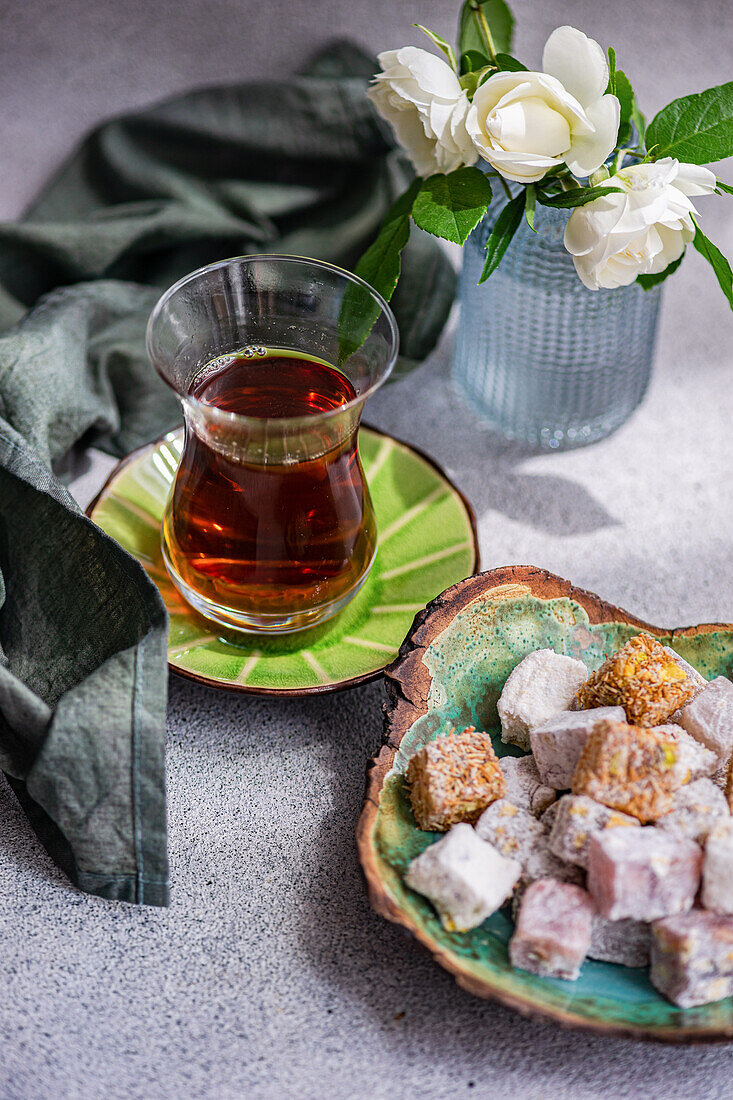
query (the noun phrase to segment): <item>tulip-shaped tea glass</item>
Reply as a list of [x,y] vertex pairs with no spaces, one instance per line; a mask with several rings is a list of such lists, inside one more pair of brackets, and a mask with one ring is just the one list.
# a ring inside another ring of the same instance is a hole
[[155,368],[181,398],[186,432],[182,456],[163,518],[162,547],[167,570],[186,602],[220,625],[251,632],[288,633],[319,623],[339,612],[358,591],[368,575],[376,549],[376,523],[356,444],[363,403],[389,376],[399,350],[396,322],[386,302],[365,282],[332,265],[298,257],[257,255],[230,259],[198,270],[169,288],[155,308],[148,324],[148,350]]

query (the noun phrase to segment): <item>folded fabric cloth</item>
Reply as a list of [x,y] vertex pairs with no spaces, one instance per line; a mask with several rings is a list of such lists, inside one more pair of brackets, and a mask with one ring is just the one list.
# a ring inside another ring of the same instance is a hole
[[[137,563],[82,514],[58,477],[72,448],[90,443],[121,455],[179,422],[177,402],[153,373],[144,353],[144,323],[161,289],[195,267],[232,255],[258,251],[306,254],[352,268],[411,173],[363,94],[376,63],[348,43],[326,49],[302,75],[284,81],[204,89],[109,123],[96,130],[19,223],[0,226],[0,763],[45,849],[80,888],[103,897],[162,906],[169,901],[164,778],[167,619],[159,594]],[[454,273],[434,239],[413,233],[393,304],[402,334],[402,369],[409,369],[432,349],[445,323],[454,293]]]

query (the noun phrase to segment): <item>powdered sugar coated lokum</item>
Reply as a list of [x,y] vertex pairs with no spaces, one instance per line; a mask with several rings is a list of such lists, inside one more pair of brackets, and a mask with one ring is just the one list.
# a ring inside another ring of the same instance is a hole
[[509,945],[509,955],[513,966],[539,975],[571,980],[576,980],[590,945],[593,913],[589,895],[582,888],[549,878],[542,878],[531,884],[524,894],[514,933]]
[[700,846],[691,840],[653,827],[644,827],[637,830],[617,828],[593,836],[590,841],[588,864],[588,888],[597,911],[610,920],[628,919],[650,921],[689,910],[692,906],[699,886],[703,855]]
[[497,709],[501,722],[503,742],[515,744],[529,751],[531,729],[542,723],[559,711],[568,709],[577,691],[586,678],[588,671],[582,662],[547,649],[533,651],[515,667],[507,679],[497,705]]
[[531,749],[542,780],[546,784],[556,790],[569,790],[575,769],[589,735],[599,721],[606,719],[625,722],[625,713],[621,707],[602,707],[590,710],[560,712],[530,732]]

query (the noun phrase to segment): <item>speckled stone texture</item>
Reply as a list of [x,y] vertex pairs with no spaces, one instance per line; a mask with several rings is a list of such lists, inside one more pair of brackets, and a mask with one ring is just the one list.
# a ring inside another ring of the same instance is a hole
[[[471,997],[397,929],[371,914],[352,839],[363,793],[365,763],[379,745],[383,694],[379,684],[319,700],[267,701],[216,694],[175,679],[171,681],[168,776],[173,902],[169,911],[136,909],[75,893],[41,853],[5,784],[0,781],[0,1100],[353,1100],[498,1100],[622,1100],[728,1100],[731,1047],[675,1049],[569,1033]],[[545,567],[654,622],[672,625],[733,618],[733,506],[729,494],[733,452],[732,319],[710,270],[693,252],[665,289],[655,373],[644,406],[615,436],[587,450],[535,457],[492,436],[461,408],[447,380],[451,335],[420,374],[377,394],[367,418],[429,451],[455,478],[477,510],[484,566],[524,562]],[[421,41],[417,20],[452,38],[458,3],[316,0],[283,16],[276,4],[239,0],[145,2],[8,0],[0,6],[1,216],[14,216],[88,126],[109,115],[198,84],[286,72],[328,35],[350,34],[375,50]],[[618,0],[617,4],[512,1],[518,22],[517,53],[536,66],[548,31],[568,21],[614,47],[649,116],[672,97],[731,79],[730,49],[733,15],[725,0]],[[702,199],[703,229],[729,255],[733,254],[733,199]],[[76,485],[87,502],[106,464],[102,459]],[[733,183],[732,166],[720,165],[720,176]]]

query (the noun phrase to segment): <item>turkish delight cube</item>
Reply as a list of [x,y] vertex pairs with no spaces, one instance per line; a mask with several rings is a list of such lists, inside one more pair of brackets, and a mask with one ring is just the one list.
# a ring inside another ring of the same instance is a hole
[[530,734],[531,749],[543,782],[556,790],[569,789],[576,766],[589,735],[597,723],[604,719],[625,722],[625,713],[621,707],[602,707],[589,710],[560,712],[541,725],[533,729]]
[[594,912],[590,946],[588,952],[588,957],[596,960],[609,962],[633,968],[644,967],[650,963],[651,925],[645,922],[627,919],[621,920],[610,920]]
[[707,836],[703,869],[702,903],[705,908],[720,914],[733,914],[733,819],[729,816],[717,822]]
[[680,753],[679,745],[675,739],[654,729],[645,729],[605,720],[596,725],[589,736],[574,774],[571,787],[574,794],[585,795],[612,808],[635,816],[643,823],[654,820],[673,809],[672,793],[681,785],[682,777],[678,764]]
[[671,656],[657,640],[644,633],[632,638],[597,669],[578,690],[577,699],[582,709],[604,706],[622,706],[630,723],[647,726],[654,726],[667,721],[670,715],[690,699],[697,689],[697,685],[680,664],[677,655]]
[[549,840],[550,850],[559,858],[586,868],[588,863],[588,849],[591,836],[610,828],[619,827],[639,827],[639,821],[634,817],[612,809],[585,796],[565,795],[559,801],[558,811],[555,818]]
[[434,905],[447,931],[465,931],[477,926],[504,904],[521,874],[521,865],[514,860],[505,858],[489,844],[481,839],[469,824],[460,823],[453,826],[447,834],[411,862],[405,876],[405,882],[410,888],[427,897]]
[[406,776],[410,801],[417,824],[421,829],[443,831],[460,822],[475,822],[488,804],[504,795],[506,784],[489,735],[471,728],[458,733],[451,731],[418,749],[409,760]]
[[688,783],[701,778],[714,778],[720,767],[720,763],[716,754],[694,738],[680,725],[670,723],[654,727],[654,732],[670,737],[678,744],[678,759],[674,767],[675,773],[679,775],[682,784]]
[[652,984],[671,1001],[682,1008],[689,1008],[723,999],[733,994],[733,917],[695,909],[689,913],[658,920],[652,926],[651,964],[650,977]]
[[509,945],[509,957],[513,966],[545,977],[553,977],[576,981],[590,945],[592,925],[592,905],[587,892],[579,887],[544,877],[532,883],[525,892],[512,938]]
[[674,802],[672,811],[658,819],[656,823],[658,827],[689,838],[703,845],[711,830],[720,818],[729,818],[729,810],[725,795],[710,779],[704,778],[687,784],[674,793]]
[[733,749],[733,683],[724,676],[719,676],[711,681],[688,703],[680,711],[679,722],[689,733],[717,755],[721,764],[725,763],[731,756]]
[[526,750],[530,749],[530,731],[559,711],[568,709],[577,691],[587,676],[587,669],[582,662],[547,649],[533,651],[519,663],[509,675],[497,704],[497,710],[501,721],[502,739],[505,743],[513,743]]
[[484,811],[475,826],[478,835],[484,840],[489,842],[503,855],[517,860],[524,866],[536,846],[546,834],[545,826],[527,810],[521,809],[505,799],[496,801]]
[[506,782],[506,799],[521,809],[526,809],[536,816],[540,816],[556,799],[556,790],[543,784],[534,759],[530,754],[522,757],[504,757],[500,759],[500,766]]
[[588,888],[597,911],[610,920],[628,919],[649,921],[689,910],[692,906],[699,886],[702,863],[702,850],[693,840],[652,827],[637,829],[614,828],[593,836],[590,841],[588,864]]

